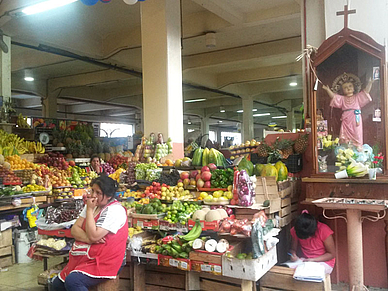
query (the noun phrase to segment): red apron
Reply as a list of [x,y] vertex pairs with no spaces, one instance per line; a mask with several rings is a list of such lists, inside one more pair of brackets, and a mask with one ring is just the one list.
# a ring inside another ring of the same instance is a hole
[[[117,273],[122,264],[126,249],[126,244],[128,236],[128,223],[126,219],[126,223],[120,228],[116,234],[109,232],[105,237],[105,243],[89,244],[77,241],[75,241],[69,253],[69,262],[61,272],[58,277],[64,282],[66,278],[71,272],[80,272],[94,278],[109,278],[113,279],[116,278]],[[94,218],[96,222],[105,208],[115,204],[119,204],[121,203],[115,200],[104,207]],[[86,218],[81,228],[85,231]]]

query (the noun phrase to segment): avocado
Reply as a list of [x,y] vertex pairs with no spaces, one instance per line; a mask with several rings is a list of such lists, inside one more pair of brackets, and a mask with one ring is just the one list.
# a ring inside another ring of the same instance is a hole
[[270,201],[269,200],[265,200],[263,203],[264,208],[265,207],[269,207],[270,205]]

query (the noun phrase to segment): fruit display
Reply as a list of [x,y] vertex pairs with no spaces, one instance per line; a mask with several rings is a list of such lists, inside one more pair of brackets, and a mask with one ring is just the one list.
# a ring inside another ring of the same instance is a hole
[[135,204],[136,213],[141,214],[158,214],[165,213],[166,209],[166,204],[162,204],[160,200],[156,198],[152,198],[154,199],[150,199],[149,203],[144,205],[139,203],[137,204]]
[[134,162],[129,162],[128,169],[124,172],[123,173],[123,183],[130,185],[134,184],[136,182],[136,178],[135,169],[136,163]]
[[29,129],[31,128],[27,121],[27,117],[23,117],[22,113],[19,113],[17,120],[17,123],[16,123],[18,127],[23,128]]
[[136,180],[142,180],[153,181],[159,179],[160,175],[161,169],[158,169],[157,165],[154,163],[140,163],[135,166]]
[[271,176],[275,176],[278,181],[278,171],[276,167],[274,165],[270,164],[265,164],[260,173],[261,176],[266,177]]
[[207,148],[203,149],[200,147],[194,151],[192,162],[193,167],[194,166],[208,166],[208,164],[214,164],[218,167],[222,167],[226,168],[230,165],[229,164],[223,154],[214,148],[210,149]]
[[112,156],[110,160],[107,162],[116,170],[119,168],[127,169],[128,168],[129,158],[120,154],[115,154],[117,155]]
[[308,144],[308,134],[302,134],[296,139],[293,147],[295,152],[295,153],[300,154],[304,153],[306,151]]
[[73,197],[74,192],[73,189],[74,188],[68,187],[64,188],[53,188],[52,191],[52,195],[57,199],[65,199]]
[[249,176],[252,176],[254,171],[254,168],[253,163],[244,157],[240,162],[238,165],[238,169],[239,171],[244,170],[248,173]]
[[5,187],[0,189],[0,197],[16,195],[25,193],[22,191],[20,186],[13,187],[13,186],[11,187]]
[[226,169],[217,169],[211,172],[212,175],[210,180],[211,184],[211,188],[226,188],[230,185],[234,185],[233,184],[234,171],[230,168]]
[[115,170],[109,163],[105,163],[100,166],[103,168],[104,173],[106,173],[108,175],[112,174],[116,171]]
[[275,164],[275,167],[277,171],[277,181],[282,181],[287,180],[288,176],[288,170],[286,166],[283,162],[279,161]]
[[[205,192],[201,192],[200,197],[202,198],[199,200],[203,200],[205,204],[211,204],[209,205],[216,204],[229,204],[229,200],[233,198],[233,194],[232,191],[225,191],[219,190],[209,193]],[[232,186],[230,186],[228,187],[232,188]]]
[[47,191],[47,189],[43,186],[35,184],[29,184],[25,186],[22,189],[23,192],[25,193],[34,192]]
[[31,183],[32,177],[35,173],[36,172],[32,169],[27,169],[25,170],[20,170],[15,172],[15,175],[19,177],[21,180],[23,184],[27,184]]
[[224,253],[229,250],[230,246],[228,241],[224,239],[220,239],[219,241],[207,237],[203,237],[201,238],[197,238],[193,243],[192,248],[195,250],[205,250],[208,252],[213,252]]
[[180,179],[180,175],[178,171],[174,169],[175,170],[171,170],[169,173],[163,172],[161,173],[159,179],[155,180],[155,182],[157,182],[161,184],[165,184],[169,186],[173,186],[177,185],[177,184]]
[[222,207],[220,208],[212,208],[204,207],[200,209],[195,211],[192,217],[192,220],[197,220],[209,222],[216,221],[220,221],[230,216],[228,215],[233,215],[233,211],[229,208],[226,209]]
[[177,200],[190,201],[194,199],[193,195],[191,194],[189,190],[185,190],[183,187],[183,183],[178,183],[177,186],[171,186],[165,185],[164,187],[162,186],[160,191],[161,191],[160,195],[162,200],[168,200],[166,201],[173,200]]
[[137,146],[137,147],[133,161],[138,162],[148,162],[146,163],[155,162],[159,162],[160,159],[172,153],[172,140],[169,138],[166,143],[164,143],[163,136],[160,132],[156,137],[154,133],[151,133],[149,137],[147,138],[143,135],[141,144]]
[[81,199],[77,199],[79,200],[75,200],[72,202],[64,203],[62,204],[58,207],[49,206],[47,209],[45,219],[47,224],[67,222],[78,218],[79,215],[83,208],[84,204],[83,200]]
[[136,199],[141,198],[144,193],[140,191],[132,191],[129,189],[128,189],[123,193],[125,194],[120,194],[119,198],[120,197],[123,198],[127,198],[132,197]]
[[128,236],[131,238],[135,235],[143,232],[141,228],[141,227],[138,226],[135,228],[132,227],[128,228]]
[[109,177],[117,181],[118,182],[120,182],[120,178],[121,172],[122,174],[125,170],[122,168],[118,168],[114,173],[109,175]]
[[16,176],[14,172],[8,168],[5,167],[0,165],[0,178],[2,179],[2,183],[5,185],[18,185],[22,184],[21,178]]
[[[80,177],[78,171],[76,168],[73,168],[71,177],[69,177],[67,178],[69,182],[72,186],[74,188],[82,188],[86,186],[87,185],[87,181],[84,180],[83,182]],[[66,184],[65,186],[67,186]]]
[[21,157],[17,155],[13,155],[5,158],[6,161],[10,163],[12,171],[13,170],[17,170],[34,169],[35,167],[35,165],[33,163],[29,162],[25,159],[21,159]]
[[64,170],[68,169],[69,165],[69,161],[68,163],[63,155],[63,154],[52,152],[47,154],[46,154],[39,158],[38,161],[39,163],[44,164],[50,167],[54,167],[59,169],[60,170]]
[[[73,173],[73,171],[77,171],[79,176],[82,177],[87,177],[88,175],[88,174],[85,169],[81,168],[80,167],[75,165],[73,166],[70,165],[70,163],[69,164],[70,166],[68,167],[67,171],[69,175]],[[94,173],[96,172],[92,171],[90,172],[94,172]]]
[[229,149],[231,153],[231,160],[233,160],[241,156],[243,156],[252,152],[254,152],[256,147],[260,146],[260,142],[255,141],[257,140],[252,139],[251,141],[247,141],[244,143],[243,144],[230,146]]
[[192,216],[195,211],[201,208],[201,206],[195,203],[186,202],[182,202],[178,200],[176,201],[175,201],[170,205],[165,208],[166,213],[166,217],[162,218],[170,223],[180,223],[183,225],[185,225],[190,217]]
[[201,235],[202,231],[202,227],[199,220],[196,220],[196,222],[193,228],[185,235],[178,237],[182,240],[188,242],[193,241],[199,237]]
[[0,129],[0,153],[5,157],[14,155],[18,155],[28,153],[44,153],[45,149],[43,145],[39,142],[32,142],[26,141],[18,136],[17,135],[8,133]]
[[252,226],[251,222],[247,219],[237,220],[239,219],[224,219],[221,224],[219,231],[219,233],[223,234],[227,233],[231,235],[241,234],[247,237],[251,237]]

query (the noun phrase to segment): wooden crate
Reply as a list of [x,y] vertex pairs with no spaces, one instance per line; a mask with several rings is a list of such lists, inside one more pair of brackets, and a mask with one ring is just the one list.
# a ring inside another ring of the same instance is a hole
[[222,290],[235,291],[250,291],[255,290],[255,282],[238,279],[227,277],[214,275],[206,273],[199,273],[200,281],[200,286],[199,290],[208,291]]
[[258,177],[256,184],[255,193],[255,203],[262,204],[266,200],[270,200],[270,206],[266,213],[269,214],[280,211],[281,210],[282,198],[285,198],[291,195],[292,191],[292,185],[291,181],[287,181],[277,182],[275,177]]
[[12,246],[7,246],[5,247],[1,247],[0,250],[0,257],[11,255],[12,255]]
[[11,228],[4,231],[0,232],[0,248],[3,247],[12,246],[12,230]]
[[[153,290],[185,290],[186,278],[186,272],[175,268],[165,267],[150,265],[145,265],[145,275],[144,273],[145,280],[145,289],[141,289],[146,291]],[[137,279],[135,275],[135,280]]]
[[284,227],[291,223],[292,219],[292,218],[291,214],[289,214],[283,217],[280,217],[279,222],[279,227],[283,228]]
[[331,291],[330,276],[331,275],[327,275],[325,280],[320,283],[314,282],[300,281],[293,279],[294,270],[286,267],[274,266],[260,279],[260,291],[277,290],[307,291]]
[[7,256],[0,257],[0,268],[3,268],[11,266],[13,263],[13,258],[12,253],[11,255],[7,255]]

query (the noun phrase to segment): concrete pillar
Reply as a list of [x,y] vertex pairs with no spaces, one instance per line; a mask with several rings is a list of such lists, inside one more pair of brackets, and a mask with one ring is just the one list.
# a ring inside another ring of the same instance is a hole
[[[11,38],[7,36],[3,36],[3,40],[6,44],[8,48],[8,53],[4,53],[1,49],[0,52],[0,70],[1,68],[0,74],[1,78],[0,85],[0,95],[3,99],[3,103],[10,101],[11,97]],[[0,102],[0,108],[2,104]]]
[[349,279],[349,289],[351,290],[360,291],[364,290],[363,265],[363,254],[362,233],[361,210],[351,209],[346,209],[347,217],[347,228],[348,250],[348,257]]
[[220,145],[221,146],[223,145],[221,144],[225,141],[221,140],[221,136],[222,128],[218,128],[216,132],[217,136],[217,141]]
[[60,91],[58,90],[53,90],[53,88],[50,84],[50,82],[48,82],[47,87],[46,94],[45,98],[42,98],[42,116],[45,118],[57,118],[57,112],[58,108],[57,103],[57,97]]
[[209,134],[209,128],[210,118],[206,116],[204,116],[203,118],[202,116],[201,123],[201,130],[203,135],[205,134]]
[[141,27],[142,49],[143,93],[144,117],[144,132],[147,137],[152,132],[162,132],[166,140],[169,136],[173,143],[173,151],[174,159],[182,158],[184,156],[183,145],[184,140],[183,131],[183,110],[182,87],[181,41],[180,8],[180,0],[159,0],[157,1],[146,1],[141,3]]
[[251,97],[243,97],[242,101],[243,113],[243,127],[242,142],[253,139],[254,135],[253,113],[252,111],[253,107],[253,98]]
[[287,113],[287,130],[293,131],[295,128],[296,130],[295,119],[294,111],[292,110]]

